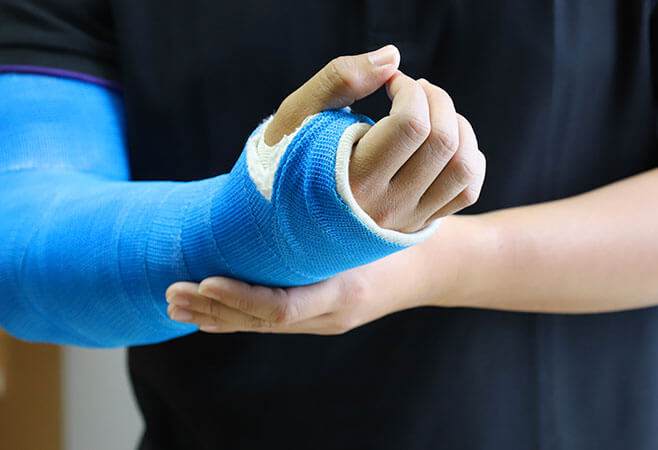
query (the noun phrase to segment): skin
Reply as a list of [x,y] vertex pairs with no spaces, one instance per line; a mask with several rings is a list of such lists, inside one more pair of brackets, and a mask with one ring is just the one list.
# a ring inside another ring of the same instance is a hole
[[474,132],[468,121],[456,112],[452,100],[446,92],[425,80],[414,80],[398,70],[400,55],[394,46],[390,45],[369,54],[337,57],[282,102],[265,134],[265,142],[270,146],[296,129],[307,116],[329,109],[348,106],[385,85],[392,103],[389,115],[377,122],[357,143],[350,158],[349,177],[353,194],[360,206],[382,227],[405,232],[414,232],[424,227],[429,221],[455,212],[475,202],[481,190],[485,171],[485,157],[479,150]]
[[[656,306],[658,300],[658,208],[636,206],[653,204],[658,194],[658,170],[652,170],[580,195],[561,200],[478,215],[445,217],[439,230],[427,241],[367,265],[350,270],[313,285],[281,289],[258,286],[223,277],[212,277],[199,284],[183,282],[173,284],[167,291],[170,316],[175,320],[197,324],[208,333],[242,332],[340,334],[393,312],[421,306],[467,307],[529,312],[562,313],[597,313]],[[357,146],[350,171],[358,181],[351,180],[357,201],[382,225],[401,230],[415,230],[429,210],[418,205],[426,198],[432,198],[434,211],[428,218],[449,215],[474,200],[479,192],[477,177],[466,183],[450,167],[467,166],[463,173],[477,173],[476,140],[457,116],[457,145],[451,143],[455,136],[454,122],[448,120],[453,110],[445,99],[433,97],[434,89],[419,81],[426,96],[432,129],[426,140],[437,137],[431,148],[423,144],[412,152],[392,178],[366,167],[378,165],[372,155],[392,155],[396,152],[370,145],[379,141],[375,136],[368,139],[360,152]],[[422,101],[405,99],[405,118],[413,110],[419,118]],[[424,190],[419,201],[400,207],[393,199],[405,199]],[[438,171],[436,177],[417,175],[431,164]],[[390,201],[395,210],[378,217],[382,204]],[[398,76],[396,71],[388,81],[389,90]],[[393,103],[402,90],[392,90]],[[280,128],[287,131],[291,125],[283,123]],[[384,192],[381,183],[389,177]],[[374,188],[360,189],[361,183]],[[449,148],[456,148],[451,157]],[[462,146],[469,148],[460,154]]]

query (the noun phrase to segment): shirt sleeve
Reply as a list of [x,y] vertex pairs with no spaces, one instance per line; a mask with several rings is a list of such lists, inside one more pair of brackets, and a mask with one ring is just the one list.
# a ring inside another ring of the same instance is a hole
[[0,73],[34,73],[72,78],[110,87],[119,87],[119,78],[117,49],[111,5],[108,0],[0,0]]

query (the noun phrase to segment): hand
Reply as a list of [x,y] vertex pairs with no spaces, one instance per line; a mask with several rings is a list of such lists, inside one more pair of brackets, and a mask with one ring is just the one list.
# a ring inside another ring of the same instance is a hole
[[470,262],[463,258],[465,244],[474,247],[480,244],[470,237],[486,235],[474,217],[453,216],[446,219],[438,232],[429,240],[377,261],[339,274],[327,280],[307,286],[284,288],[257,286],[224,277],[210,277],[200,284],[185,282],[174,283],[167,291],[168,313],[173,320],[199,325],[202,331],[213,333],[229,333],[239,331],[269,333],[300,333],[330,335],[343,333],[395,311],[426,305],[460,306],[469,289],[460,282],[461,275]]
[[474,132],[468,121],[456,112],[452,100],[446,92],[423,79],[416,81],[396,70],[400,59],[397,49],[390,45],[369,54],[336,58],[283,101],[265,133],[265,140],[270,146],[279,141],[283,135],[292,133],[307,116],[329,109],[347,106],[368,95],[385,84],[392,102],[390,114],[378,122],[362,137],[354,148],[349,167],[350,186],[357,202],[381,227],[404,232],[418,231],[434,219],[452,214],[474,203],[480,194],[485,172],[485,157],[479,150]]

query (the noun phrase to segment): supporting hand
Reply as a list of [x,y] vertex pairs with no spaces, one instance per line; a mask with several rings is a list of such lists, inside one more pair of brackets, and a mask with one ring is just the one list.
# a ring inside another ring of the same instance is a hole
[[183,282],[173,284],[167,291],[168,313],[175,320],[199,325],[202,331],[214,333],[229,333],[239,331],[269,333],[301,333],[330,335],[343,333],[388,314],[405,309],[428,305],[459,306],[467,287],[463,283],[462,276],[470,263],[465,255],[470,255],[480,243],[475,237],[487,239],[485,230],[479,229],[479,222],[466,216],[452,216],[445,219],[440,231],[427,241],[366,265],[339,274],[327,280],[310,285],[290,288],[274,288],[252,285],[229,278],[219,277],[208,278],[200,284]]

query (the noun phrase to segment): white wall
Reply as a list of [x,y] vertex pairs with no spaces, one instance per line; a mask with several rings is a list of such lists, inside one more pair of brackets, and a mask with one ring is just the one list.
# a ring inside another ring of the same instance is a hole
[[63,386],[64,450],[131,450],[135,449],[143,428],[143,424],[130,388],[127,369],[125,349],[97,350],[67,347],[63,351]]

